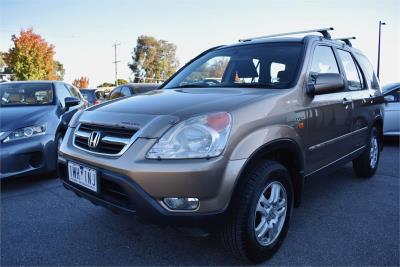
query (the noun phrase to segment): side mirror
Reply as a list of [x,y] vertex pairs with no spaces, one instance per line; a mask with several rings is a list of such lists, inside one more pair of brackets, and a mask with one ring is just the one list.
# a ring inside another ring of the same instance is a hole
[[394,96],[392,95],[388,95],[384,96],[384,99],[385,103],[394,102],[395,100]]
[[66,97],[64,100],[65,104],[65,108],[68,109],[73,106],[79,105],[80,103],[80,99],[73,97]]
[[345,87],[344,77],[340,74],[334,73],[321,73],[316,76],[315,84],[308,84],[307,87],[307,94],[311,96],[331,93],[340,91],[341,90]]

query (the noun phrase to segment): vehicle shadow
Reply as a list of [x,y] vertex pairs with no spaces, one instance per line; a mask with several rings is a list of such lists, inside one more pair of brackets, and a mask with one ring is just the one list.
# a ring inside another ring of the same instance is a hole
[[0,185],[1,199],[7,198],[11,196],[29,193],[42,190],[43,186],[48,187],[57,186],[61,184],[58,178],[52,175],[48,174],[41,175],[35,175],[16,177],[10,177],[0,180]]

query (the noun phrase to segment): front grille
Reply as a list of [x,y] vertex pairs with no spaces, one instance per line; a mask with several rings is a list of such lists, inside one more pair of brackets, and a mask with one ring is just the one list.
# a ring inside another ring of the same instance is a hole
[[[99,153],[112,155],[116,155],[120,153],[131,141],[133,136],[137,131],[137,130],[122,128],[99,125],[88,124],[82,123],[75,132],[74,137],[74,142],[75,146],[88,151]],[[95,131],[99,136],[98,141],[96,145],[90,145],[90,137]]]

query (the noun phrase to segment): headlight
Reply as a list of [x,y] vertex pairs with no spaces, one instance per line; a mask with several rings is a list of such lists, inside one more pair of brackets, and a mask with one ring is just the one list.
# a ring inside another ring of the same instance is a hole
[[184,121],[176,125],[167,131],[153,147],[147,152],[147,158],[152,159],[173,159],[196,158],[206,158],[219,156],[225,148],[228,138],[230,132],[232,119],[230,114],[226,112],[219,112],[191,118]]
[[34,125],[36,126],[31,126],[18,129],[12,132],[5,138],[3,142],[7,142],[20,139],[27,138],[39,135],[45,134],[46,128],[46,126],[44,125]]

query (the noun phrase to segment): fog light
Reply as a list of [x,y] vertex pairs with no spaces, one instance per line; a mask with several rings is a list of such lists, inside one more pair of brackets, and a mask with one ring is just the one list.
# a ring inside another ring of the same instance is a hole
[[175,210],[195,210],[199,205],[199,200],[196,198],[164,198],[163,201],[168,207],[169,208]]

